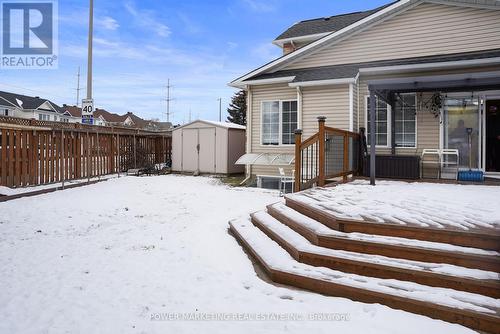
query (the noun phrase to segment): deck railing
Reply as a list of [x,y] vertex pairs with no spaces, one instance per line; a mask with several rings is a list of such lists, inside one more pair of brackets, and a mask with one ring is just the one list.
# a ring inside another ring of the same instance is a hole
[[295,135],[295,191],[300,191],[311,187],[315,185],[320,186],[324,186],[328,180],[341,177],[346,181],[348,176],[357,174],[361,165],[360,161],[362,148],[362,136],[357,133],[325,126],[326,117],[318,117],[318,132],[302,142],[302,130],[296,130]]

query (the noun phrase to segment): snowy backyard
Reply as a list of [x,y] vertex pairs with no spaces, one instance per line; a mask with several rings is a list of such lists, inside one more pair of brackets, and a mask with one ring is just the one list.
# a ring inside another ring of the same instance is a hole
[[[267,205],[281,201],[277,191],[246,188],[231,188],[212,178],[172,176],[126,177],[73,189],[0,203],[0,264],[2,271],[0,278],[0,333],[310,333],[474,333],[465,327],[393,309],[377,304],[367,304],[281,287],[268,283],[257,275],[250,259],[227,230],[229,219],[244,218]],[[243,314],[245,319],[187,321],[167,317],[179,314]],[[348,315],[339,321],[281,320],[276,317],[296,315],[334,314]],[[487,226],[498,225],[497,212],[487,212],[476,220]],[[357,211],[345,211],[346,216],[357,217]],[[258,314],[272,319],[250,319]],[[476,198],[477,205],[483,200]],[[465,220],[462,227],[469,226]]]

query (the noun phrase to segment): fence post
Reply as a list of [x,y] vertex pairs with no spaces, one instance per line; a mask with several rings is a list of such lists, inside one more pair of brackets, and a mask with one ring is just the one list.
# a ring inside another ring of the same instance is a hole
[[297,129],[296,131],[295,129],[295,167],[294,178],[295,176],[294,185],[294,192],[299,192],[301,189],[301,168],[302,170],[301,161],[301,151],[302,135],[302,131],[301,129]]
[[98,180],[100,180],[101,170],[102,165],[102,161],[100,155],[100,147],[99,132],[100,131],[96,130],[97,152],[97,157],[96,161],[97,167],[97,172]]
[[62,143],[63,143],[61,147],[62,163],[62,188],[64,191],[65,183],[65,174],[66,168],[65,149],[65,142],[66,144],[64,137],[64,129],[61,129],[61,139]]
[[[344,139],[343,158],[343,172],[346,173],[349,171],[349,136],[347,132],[345,133],[344,134]],[[343,177],[343,181],[344,183],[347,182],[347,174],[344,174]]]
[[319,130],[318,133],[319,139],[319,165],[318,182],[318,186],[323,187],[325,184],[325,125],[326,117],[322,116],[318,116],[320,117],[317,117]]
[[121,135],[117,134],[117,165],[118,179],[120,176],[120,167],[121,169],[120,162],[120,136]]
[[137,145],[136,140],[136,136],[134,133],[133,137],[134,143],[134,169],[137,169],[137,149],[136,151]]
[[90,140],[89,133],[87,130],[87,175],[88,183],[90,183],[90,172],[91,168],[90,153]]

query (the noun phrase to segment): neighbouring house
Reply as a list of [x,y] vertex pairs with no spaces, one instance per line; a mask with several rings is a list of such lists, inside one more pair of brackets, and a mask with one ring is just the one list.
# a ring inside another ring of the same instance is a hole
[[176,128],[172,132],[172,170],[177,172],[190,173],[221,174],[242,174],[245,170],[244,166],[235,164],[238,159],[245,153],[245,127],[237,124],[202,120],[197,120]]
[[0,91],[0,116],[5,116],[29,119],[33,119],[43,121],[69,122],[73,123],[77,122],[77,119],[73,117],[68,111],[49,100],[41,98],[37,96],[33,97],[9,92]]
[[[145,120],[136,115],[131,112],[121,115],[114,113],[112,113],[100,108],[96,108],[94,112],[94,124],[102,126],[120,126],[131,127],[151,131],[170,131],[173,125],[169,122],[164,122],[149,120]],[[64,105],[64,107],[72,116],[81,118],[81,108],[76,106],[70,106]]]
[[[396,168],[400,174],[391,177],[404,177],[407,170],[420,167],[420,158],[424,149],[452,149],[458,151],[458,166],[477,168],[492,175],[500,173],[500,1],[486,0],[400,0],[372,10],[302,21],[290,27],[273,42],[283,49],[283,55],[231,82],[229,86],[248,90],[248,114],[246,154],[247,175],[261,178],[277,178],[279,167],[285,167],[288,174],[292,173],[294,158],[294,130],[303,129],[303,141],[318,132],[317,116],[326,116],[326,126],[356,132],[366,127],[368,150],[377,155],[377,175],[382,172],[384,159],[390,162],[391,157],[400,157],[404,168]],[[370,145],[374,140],[373,152]]]

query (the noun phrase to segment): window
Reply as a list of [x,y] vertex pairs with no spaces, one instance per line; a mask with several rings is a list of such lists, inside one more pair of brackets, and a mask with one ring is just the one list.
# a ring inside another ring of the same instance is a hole
[[[388,124],[390,107],[384,102],[377,97],[376,98],[376,112],[375,116],[376,140],[376,146],[389,146],[389,135]],[[368,96],[366,100],[367,130],[367,145],[370,145],[371,138],[370,133],[371,126],[370,125],[370,99]]]
[[50,115],[40,114],[39,115],[39,120],[42,121],[50,121]]
[[4,110],[0,110],[0,115],[9,116],[9,109],[2,109]]
[[262,107],[262,145],[279,145],[279,135],[280,101],[275,101],[273,102],[263,102]]
[[290,145],[294,144],[294,131],[298,128],[297,115],[297,101],[271,101],[262,103],[262,145]]
[[396,147],[405,147],[412,148],[416,147],[416,94],[412,93],[408,94],[402,94],[397,96],[395,114],[395,141]]

